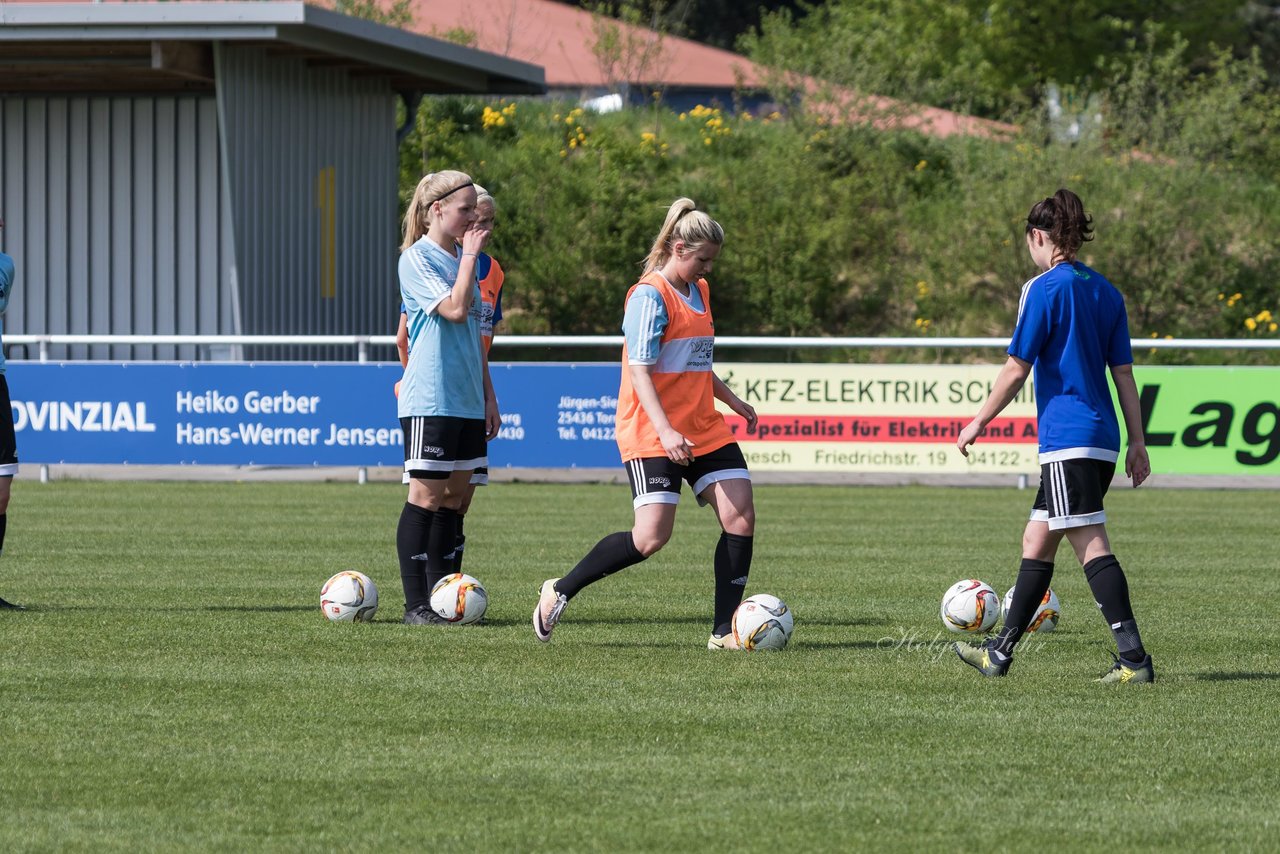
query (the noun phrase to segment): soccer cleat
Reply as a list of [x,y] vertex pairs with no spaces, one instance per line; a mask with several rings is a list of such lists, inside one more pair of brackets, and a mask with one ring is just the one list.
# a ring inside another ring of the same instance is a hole
[[978,646],[965,642],[957,642],[953,644],[953,648],[962,661],[976,669],[986,677],[997,677],[1006,675],[1011,662],[1011,657],[1001,662],[996,661],[991,654],[992,640],[987,640]]
[[568,603],[568,598],[555,590],[555,584],[559,578],[545,580],[540,589],[539,601],[532,615],[532,621],[535,634],[538,640],[545,643],[550,641],[552,633]]
[[407,610],[404,616],[403,623],[407,625],[421,626],[426,625],[449,625],[449,621],[442,617],[427,605],[421,605],[411,610]]
[[727,633],[724,635],[717,635],[713,633],[710,637],[707,644],[708,650],[735,650],[740,648],[732,633]]
[[1151,683],[1155,682],[1155,676],[1151,656],[1147,655],[1142,662],[1135,665],[1113,655],[1114,661],[1112,668],[1097,681],[1106,684],[1128,684]]
[[0,609],[19,610],[25,610],[24,606],[6,601],[2,598],[0,598]]

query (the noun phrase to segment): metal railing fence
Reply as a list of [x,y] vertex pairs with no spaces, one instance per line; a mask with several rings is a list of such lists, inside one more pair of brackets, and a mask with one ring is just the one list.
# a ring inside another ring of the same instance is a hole
[[[370,347],[394,347],[394,335],[284,335],[72,334],[4,334],[4,345],[37,346],[40,361],[49,361],[51,347],[74,345],[189,345],[226,346],[281,345],[353,346],[359,362],[368,362]],[[1009,338],[975,337],[771,337],[726,336],[715,339],[716,348],[754,348],[777,349],[799,348],[850,349],[901,348],[948,349],[964,348],[979,349],[1008,347]],[[1280,340],[1254,339],[1158,339],[1136,338],[1131,341],[1134,349],[1187,350],[1280,350]],[[494,347],[543,347],[550,348],[593,347],[620,347],[624,341],[622,335],[500,335],[494,338]]]

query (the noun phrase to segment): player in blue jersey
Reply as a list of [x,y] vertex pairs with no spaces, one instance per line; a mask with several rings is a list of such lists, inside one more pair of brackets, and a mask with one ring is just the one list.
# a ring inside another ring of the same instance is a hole
[[[2,554],[7,522],[7,509],[10,499],[12,480],[18,469],[15,430],[7,383],[2,345],[0,345],[0,554]],[[16,275],[15,264],[10,256],[0,251],[0,337],[3,333],[3,315],[7,309]],[[20,609],[22,607],[0,598],[0,609]],[[4,221],[0,217],[0,237],[3,233]]]
[[418,184],[405,216],[405,233],[398,268],[408,334],[408,361],[398,397],[398,412],[405,440],[405,471],[410,478],[408,496],[397,529],[397,548],[406,603],[404,621],[415,626],[446,622],[429,609],[429,589],[451,571],[450,556],[455,548],[458,508],[475,469],[487,465],[486,439],[496,435],[499,418],[481,342],[481,310],[476,272],[477,259],[491,231],[478,223],[476,210],[477,192],[470,176],[454,170],[426,175]]
[[1014,648],[1049,587],[1058,546],[1065,535],[1085,571],[1091,591],[1114,635],[1119,654],[1102,683],[1154,682],[1152,659],[1144,648],[1132,610],[1126,577],[1109,544],[1103,502],[1120,455],[1120,432],[1107,380],[1108,368],[1126,425],[1125,472],[1136,489],[1151,474],[1135,380],[1127,314],[1122,294],[1105,278],[1076,259],[1081,244],[1092,239],[1091,220],[1077,194],[1063,188],[1032,207],[1026,222],[1026,243],[1032,259],[1042,272],[1024,285],[1007,360],[976,418],[962,429],[956,444],[964,455],[990,422],[1012,401],[1034,368],[1042,481],[1023,538],[1022,559],[1011,604],[1000,634],[982,644],[955,643],[958,656],[987,676],[1004,676],[1010,665]]

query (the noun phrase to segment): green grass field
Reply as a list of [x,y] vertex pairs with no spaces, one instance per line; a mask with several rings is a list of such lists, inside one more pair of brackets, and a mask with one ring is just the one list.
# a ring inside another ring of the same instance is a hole
[[[403,493],[400,485],[24,482],[15,485],[0,591],[31,610],[0,613],[0,850],[316,850],[619,851],[1160,849],[1273,851],[1280,837],[1280,627],[1280,552],[1275,547],[1276,493],[1129,489],[1110,497],[1111,532],[1160,681],[1154,686],[1103,687],[1092,682],[1109,666],[1110,636],[1065,545],[1054,585],[1065,611],[1057,632],[1026,641],[1008,679],[984,681],[949,653],[937,609],[952,581],[976,575],[1003,592],[1013,581],[1029,492],[1001,489],[758,486],[757,554],[748,591],[780,594],[798,615],[793,643],[780,654],[708,653],[714,518],[686,497],[674,542],[646,563],[603,581],[572,602],[550,645],[536,643],[528,622],[540,581],[567,570],[600,535],[630,526],[626,486],[497,484],[482,491],[468,521],[467,570],[484,581],[492,598],[487,625],[463,628],[403,627],[393,539]],[[318,589],[328,574],[352,566],[373,576],[383,596],[376,623],[328,624],[318,610]]]

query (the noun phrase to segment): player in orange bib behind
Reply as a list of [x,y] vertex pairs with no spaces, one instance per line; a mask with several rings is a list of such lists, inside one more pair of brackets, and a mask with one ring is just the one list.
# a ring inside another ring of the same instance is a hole
[[713,373],[714,328],[707,280],[724,240],[723,228],[684,197],[673,204],[645,262],[645,273],[626,295],[622,373],[616,422],[616,437],[633,492],[634,528],[604,536],[568,575],[543,582],[532,620],[537,639],[547,643],[569,600],[588,585],[651,556],[670,541],[683,480],[689,483],[699,503],[713,507],[722,529],[714,558],[715,595],[710,650],[735,647],[729,625],[745,589],[751,565],[755,516],[751,482],[744,455],[714,401],[721,400],[754,429],[757,414]]

